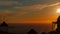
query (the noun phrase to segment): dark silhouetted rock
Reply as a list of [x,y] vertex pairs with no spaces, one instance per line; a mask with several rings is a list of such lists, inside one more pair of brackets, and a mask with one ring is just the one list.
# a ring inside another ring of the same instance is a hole
[[43,34],[47,34],[44,32],[40,33]]
[[49,34],[55,34],[57,32],[53,31],[50,31]]
[[32,29],[27,33],[30,34],[37,34],[37,32],[33,29]]

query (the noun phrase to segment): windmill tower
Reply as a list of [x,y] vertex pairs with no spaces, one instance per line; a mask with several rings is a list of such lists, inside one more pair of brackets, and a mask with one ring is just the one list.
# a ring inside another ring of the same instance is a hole
[[5,15],[6,14],[3,14],[2,19],[2,23],[0,25],[0,31],[4,32],[8,32],[8,24],[4,21],[6,20]]

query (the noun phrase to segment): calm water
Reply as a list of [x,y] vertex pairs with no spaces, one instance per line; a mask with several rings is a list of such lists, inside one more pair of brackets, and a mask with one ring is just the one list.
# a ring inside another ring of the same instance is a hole
[[44,32],[48,32],[52,30],[52,24],[51,23],[49,24],[13,24],[15,23],[11,24],[10,22],[9,27],[9,32],[18,33],[27,33],[30,29],[34,28],[33,29],[39,33]]

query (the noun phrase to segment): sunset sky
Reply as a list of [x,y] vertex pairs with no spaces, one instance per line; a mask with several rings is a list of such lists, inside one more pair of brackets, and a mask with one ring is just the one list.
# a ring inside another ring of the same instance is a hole
[[0,0],[0,19],[2,22],[2,18],[1,20],[2,16],[6,16],[5,17],[6,22],[11,23],[36,23],[47,22],[51,22],[57,19],[58,15],[58,13],[56,12],[59,7],[60,9],[60,0]]

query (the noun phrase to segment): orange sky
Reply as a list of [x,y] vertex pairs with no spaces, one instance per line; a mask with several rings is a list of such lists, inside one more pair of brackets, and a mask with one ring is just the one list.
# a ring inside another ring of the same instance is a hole
[[[34,0],[32,1],[28,0],[24,1],[26,0],[22,1],[23,0],[18,1],[20,0],[14,1],[10,0],[12,1],[1,1],[0,3],[3,3],[1,4],[0,5],[1,5],[0,8],[1,6],[0,11],[0,20],[3,21],[4,20],[10,23],[24,23],[22,22],[27,23],[25,22],[29,23],[32,22],[30,23],[34,22],[32,23],[36,22],[34,23],[47,22],[51,22],[56,20],[59,15],[58,14],[56,11],[58,7],[59,8],[60,7],[60,3],[59,0],[48,0],[50,1],[44,0]],[[1,16],[6,16],[4,18],[6,19],[2,19],[3,17]]]

